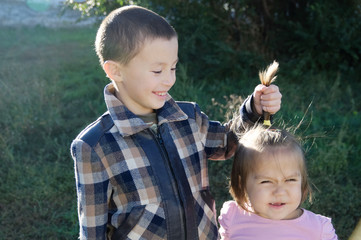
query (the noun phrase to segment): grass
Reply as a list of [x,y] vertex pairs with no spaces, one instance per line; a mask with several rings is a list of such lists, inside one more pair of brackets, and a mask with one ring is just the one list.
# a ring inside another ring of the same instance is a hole
[[[92,28],[51,30],[42,28],[2,28],[0,32],[0,90],[1,133],[0,138],[0,196],[0,239],[77,239],[78,229],[75,184],[72,160],[69,153],[70,143],[79,131],[105,111],[103,100],[102,89],[108,81],[98,65],[98,61],[93,50],[93,42],[96,30]],[[347,239],[361,216],[361,163],[360,159],[361,153],[361,98],[358,93],[360,82],[343,74],[317,73],[295,71],[292,65],[280,62],[280,72],[277,81],[283,95],[283,105],[275,120],[279,124],[296,125],[303,119],[298,134],[305,138],[310,176],[316,188],[314,203],[305,205],[313,211],[331,217],[340,239]],[[201,80],[192,78],[188,70],[189,63],[181,63],[178,67],[177,83],[171,93],[175,99],[196,101],[211,119],[223,121],[228,110],[235,109],[234,102],[240,97],[245,98],[258,83],[257,72],[246,70],[235,79],[231,78]],[[227,189],[227,184],[231,161],[210,162],[210,179],[213,194],[216,198],[218,211],[224,201],[230,199]]]
[[[38,28],[28,29],[13,29],[7,28],[1,30],[1,56],[0,85],[3,92],[0,96],[1,126],[2,132],[0,140],[1,162],[1,168],[0,174],[2,181],[0,192],[2,197],[0,201],[1,239],[75,239],[78,233],[75,186],[74,182],[73,163],[68,151],[71,139],[75,137],[80,125],[85,125],[79,115],[90,118],[95,115],[94,111],[87,102],[93,99],[101,101],[101,96],[97,96],[92,92],[86,90],[87,86],[100,87],[104,84],[104,80],[94,79],[95,75],[91,74],[92,79],[87,79],[86,71],[97,71],[96,56],[90,52],[94,35],[94,29],[68,29],[50,30]],[[76,92],[79,86],[84,86],[83,91]],[[77,68],[91,69],[79,72]],[[82,102],[78,102],[76,98],[83,98]]]

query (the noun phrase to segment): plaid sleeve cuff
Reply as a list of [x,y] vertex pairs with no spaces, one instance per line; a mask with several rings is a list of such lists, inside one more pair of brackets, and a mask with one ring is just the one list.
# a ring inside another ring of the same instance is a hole
[[[254,106],[253,102],[254,100],[253,95],[249,95],[242,105],[240,109],[240,114],[243,120],[244,121],[246,122],[255,124],[261,121],[262,123],[263,119],[263,116],[257,113],[257,112],[253,106]],[[271,122],[273,117],[271,114]]]

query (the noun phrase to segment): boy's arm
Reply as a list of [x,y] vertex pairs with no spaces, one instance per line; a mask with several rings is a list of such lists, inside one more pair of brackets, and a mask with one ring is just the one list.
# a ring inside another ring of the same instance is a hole
[[107,194],[109,185],[109,180],[104,167],[97,153],[86,143],[81,140],[77,139],[73,141],[71,148],[71,153],[74,160],[78,206],[78,214],[80,229],[80,234],[79,239],[106,239],[106,235],[108,216],[108,206],[107,202],[108,198]]
[[251,105],[252,95],[245,100],[240,108],[238,117],[234,119],[223,125],[217,121],[210,121],[207,116],[199,109],[198,105],[195,105],[196,121],[201,133],[205,151],[208,159],[217,160],[223,160],[232,157],[236,149],[238,140],[236,136],[231,129],[235,126],[241,131],[245,129],[247,126],[251,126],[261,118],[261,116],[254,112]]
[[263,120],[262,111],[266,111],[274,115],[280,108],[282,95],[279,91],[279,88],[275,85],[271,85],[268,87],[261,85],[257,85],[252,95],[245,100],[239,110],[239,116],[222,126],[218,121],[209,121],[207,116],[199,110],[197,105],[195,110],[197,118],[197,122],[203,136],[203,142],[207,158],[215,160],[223,160],[232,157],[237,147],[238,141],[234,132],[241,132],[258,122]]
[[254,96],[252,95],[250,95],[243,103],[239,111],[240,111],[240,115],[239,115],[242,122],[242,123],[246,123],[250,125],[253,125],[261,120],[263,120],[263,116],[257,113],[257,112],[254,106],[255,106],[254,101]]

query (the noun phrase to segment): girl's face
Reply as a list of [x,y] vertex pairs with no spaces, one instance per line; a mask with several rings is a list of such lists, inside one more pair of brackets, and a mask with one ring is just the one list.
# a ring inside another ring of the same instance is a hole
[[301,188],[302,179],[300,167],[301,156],[298,155],[287,150],[282,150],[278,150],[273,152],[266,152],[262,153],[261,157],[256,160],[256,167],[254,171],[248,175],[246,185],[246,190],[249,200],[254,212],[260,216],[265,218],[277,220],[293,219],[299,217],[303,212],[298,208],[301,202],[302,195]]

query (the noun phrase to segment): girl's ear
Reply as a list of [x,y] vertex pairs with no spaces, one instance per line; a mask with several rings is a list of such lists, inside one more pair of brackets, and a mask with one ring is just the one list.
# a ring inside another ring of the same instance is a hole
[[114,61],[110,60],[108,60],[103,64],[103,68],[107,76],[107,77],[116,82],[120,82],[122,80],[120,68],[120,64]]

